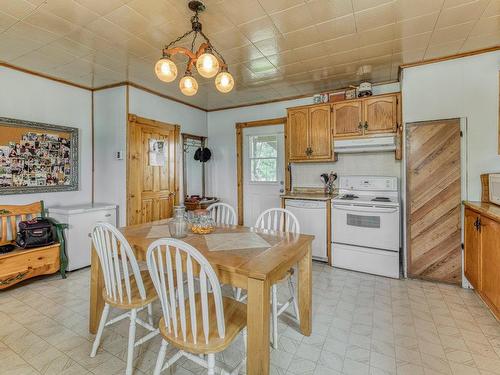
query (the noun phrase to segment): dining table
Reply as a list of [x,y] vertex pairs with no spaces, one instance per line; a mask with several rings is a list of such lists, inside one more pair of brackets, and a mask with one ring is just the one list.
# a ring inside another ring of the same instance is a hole
[[[310,235],[279,232],[241,226],[217,225],[213,233],[204,235],[188,233],[182,240],[196,248],[209,262],[218,276],[221,283],[247,290],[247,375],[268,375],[270,370],[270,287],[281,280],[295,267],[297,280],[297,290],[300,322],[297,328],[303,335],[310,336],[312,327],[312,260],[311,247],[314,236]],[[131,246],[138,261],[145,261],[148,246],[157,239],[170,236],[168,223],[169,219],[149,223],[132,225],[120,228],[122,233]],[[101,267],[97,253],[92,249],[91,263],[89,331],[96,334],[104,304],[102,293],[104,285]]]

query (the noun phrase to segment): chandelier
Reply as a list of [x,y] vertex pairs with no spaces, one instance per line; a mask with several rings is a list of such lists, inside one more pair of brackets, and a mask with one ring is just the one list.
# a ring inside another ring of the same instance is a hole
[[[223,57],[213,46],[208,38],[204,33],[198,15],[206,9],[204,4],[200,1],[190,1],[188,5],[189,9],[195,13],[191,18],[191,23],[192,29],[165,46],[162,52],[162,58],[155,64],[155,72],[159,80],[166,82],[171,82],[176,79],[178,72],[176,64],[171,59],[172,56],[179,54],[187,56],[188,60],[185,72],[179,83],[179,87],[182,93],[187,96],[192,96],[196,94],[198,90],[198,83],[191,73],[194,66],[200,75],[205,78],[211,78],[215,76],[215,85],[218,91],[225,93],[230,92],[234,86],[234,80],[232,76],[228,71],[227,65]],[[194,33],[190,49],[183,47],[176,47],[177,43],[187,38]],[[199,35],[204,41],[195,53],[194,49],[196,41]]]

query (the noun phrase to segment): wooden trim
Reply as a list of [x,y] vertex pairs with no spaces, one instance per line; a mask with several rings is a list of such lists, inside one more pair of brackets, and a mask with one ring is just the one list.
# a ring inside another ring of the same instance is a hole
[[95,199],[95,144],[94,140],[95,136],[94,115],[94,92],[92,92],[91,95],[91,202],[94,203]]
[[[283,124],[286,128],[287,117],[284,117],[279,118],[260,120],[249,122],[235,123],[236,134],[237,174],[237,204],[238,224],[243,226],[243,214],[244,213],[243,198],[243,129],[246,128],[266,126],[279,125]],[[289,180],[288,179],[287,157],[285,152],[285,181]]]
[[115,83],[102,86],[92,89],[93,92],[103,90],[114,88],[115,88],[128,85],[130,83],[127,81],[123,81],[121,82]]
[[328,265],[331,266],[333,265],[332,259],[331,244],[331,234],[332,230],[331,221],[331,200],[326,201],[326,209],[327,235],[327,242],[326,247],[327,245],[327,251]]
[[49,75],[20,67],[12,65],[6,62],[0,61],[0,66],[4,67],[24,73],[50,80],[63,84],[78,88],[89,91],[93,91],[94,90],[90,87],[75,83],[62,79]]
[[129,184],[130,184],[129,177],[130,173],[129,162],[130,158],[129,135],[130,120],[129,105],[129,89],[126,85],[125,101],[126,113],[126,121],[125,125],[126,135],[125,153],[126,161],[125,159],[126,167],[126,198],[125,203],[126,201],[125,214],[125,223],[119,223],[122,225],[128,225],[130,220],[129,209],[129,203],[130,191]]
[[181,135],[183,139],[187,139],[189,138],[198,140],[203,141],[207,139],[207,137],[203,136],[195,135],[187,133],[181,133]]
[[[500,155],[500,89],[499,91],[498,98],[499,98],[498,105],[499,103],[498,120],[498,155]],[[500,87],[500,70],[499,72],[499,89]]]
[[461,53],[451,55],[443,57],[430,59],[417,62],[404,64],[400,65],[400,69],[404,69],[418,66],[436,63],[455,59],[472,56],[476,55],[495,51],[500,50],[500,46],[494,46],[496,47],[491,47],[478,50]]

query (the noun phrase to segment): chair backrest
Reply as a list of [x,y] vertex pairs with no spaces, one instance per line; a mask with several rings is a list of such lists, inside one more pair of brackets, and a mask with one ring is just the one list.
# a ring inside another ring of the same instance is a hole
[[[161,303],[165,324],[169,334],[173,334],[177,338],[182,337],[183,341],[197,343],[197,338],[201,333],[204,337],[207,344],[210,336],[210,322],[216,319],[218,336],[223,339],[225,335],[225,325],[221,287],[218,278],[209,262],[199,251],[190,245],[178,239],[164,238],[154,241],[149,247],[147,253],[147,263],[150,274]],[[198,316],[201,312],[202,327],[197,327]],[[215,317],[210,316],[210,306],[215,307]],[[196,293],[195,278],[198,278],[199,292]],[[188,284],[184,287],[175,288],[186,284]],[[185,294],[187,288],[187,302]]]
[[6,244],[15,240],[17,234],[19,222],[39,217],[44,215],[43,201],[39,201],[28,205],[0,205],[0,224],[1,228],[0,245]]
[[237,225],[236,213],[233,207],[225,203],[215,203],[211,205],[206,209],[209,211],[212,218],[215,222],[219,224],[232,225]]
[[141,299],[145,300],[146,294],[138,263],[129,243],[118,229],[109,223],[99,222],[92,228],[92,240],[96,251],[99,257],[104,280],[107,297],[117,303],[132,302],[131,276],[133,277]]
[[271,208],[261,213],[257,219],[255,226],[257,228],[281,232],[300,233],[300,226],[298,220],[295,215],[291,212],[285,209],[279,208]]

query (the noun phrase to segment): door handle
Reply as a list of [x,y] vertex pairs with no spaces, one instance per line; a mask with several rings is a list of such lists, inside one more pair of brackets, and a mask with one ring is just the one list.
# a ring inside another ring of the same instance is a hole
[[367,121],[365,121],[364,128],[366,130],[368,130],[368,126],[369,126]]
[[359,132],[362,132],[363,126],[361,122],[359,122],[358,127]]

